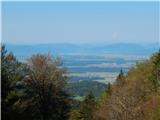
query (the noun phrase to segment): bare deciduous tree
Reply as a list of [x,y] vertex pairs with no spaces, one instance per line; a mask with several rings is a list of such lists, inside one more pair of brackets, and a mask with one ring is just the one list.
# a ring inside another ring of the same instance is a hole
[[65,90],[65,85],[67,78],[65,75],[66,70],[59,66],[61,62],[60,61],[59,59],[53,59],[49,54],[42,55],[44,54],[36,54],[38,55],[33,55],[28,61],[28,65],[30,69],[30,73],[29,74],[26,78],[26,83],[33,96],[33,101],[37,104],[34,106],[39,112],[41,117],[40,118],[44,120],[54,119],[61,120],[59,119],[63,119],[65,120],[67,117],[69,105],[68,95]]

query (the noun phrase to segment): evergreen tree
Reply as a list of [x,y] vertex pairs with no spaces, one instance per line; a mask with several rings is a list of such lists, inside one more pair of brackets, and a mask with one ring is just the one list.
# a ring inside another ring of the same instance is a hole
[[104,106],[107,102],[112,93],[112,87],[111,83],[108,83],[107,86],[106,90],[102,93],[98,100],[98,104],[99,106],[97,107],[101,107]]
[[112,91],[112,86],[110,82],[107,84],[107,89],[105,91],[107,94],[111,95]]
[[123,69],[121,69],[119,74],[116,79],[115,85],[118,87],[122,87],[125,83],[125,76],[122,70]]
[[85,98],[80,107],[79,112],[79,116],[78,120],[93,120],[93,113],[96,106],[96,103],[95,98],[92,92],[90,92]]
[[18,88],[22,85],[19,83],[21,83],[24,76],[21,73],[22,68],[23,68],[21,63],[17,61],[15,56],[12,53],[8,53],[6,49],[5,50],[5,45],[2,45],[1,48],[1,107],[2,115],[1,113],[2,120],[16,120],[20,119],[21,115],[21,111],[19,111],[20,104],[18,104],[21,100],[22,95],[20,90]]

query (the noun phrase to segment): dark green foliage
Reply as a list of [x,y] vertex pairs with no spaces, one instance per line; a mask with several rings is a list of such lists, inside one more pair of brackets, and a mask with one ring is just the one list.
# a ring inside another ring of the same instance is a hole
[[99,96],[106,88],[107,85],[105,84],[94,81],[79,81],[77,82],[73,82],[68,84],[68,88],[71,93],[73,93],[73,95],[76,95],[84,97],[85,96],[86,96],[91,90],[93,94],[94,93],[95,96]]
[[96,106],[96,102],[95,97],[92,92],[89,92],[89,93],[81,103],[79,103],[78,107],[74,108],[73,109],[70,114],[70,119],[68,120],[93,120],[93,116]]
[[92,92],[90,92],[85,98],[84,100],[81,104],[79,110],[79,116],[77,120],[93,120],[93,114],[96,104],[95,98]]
[[116,79],[116,86],[118,86],[119,87],[124,85],[125,83],[125,76],[122,70],[122,68],[119,74]]
[[1,85],[1,94],[2,116],[2,120],[4,119],[11,120],[17,120],[21,117],[19,115],[21,114],[19,110],[19,107],[21,106],[18,105],[21,100],[22,96],[23,96],[19,90],[18,89],[21,85],[17,83],[21,83],[23,78],[24,78],[23,74],[21,74],[21,70],[25,69],[24,68],[23,64],[22,64],[16,60],[15,56],[11,53],[7,53],[7,50],[6,50],[4,45],[2,45],[1,50]]
[[107,94],[111,94],[112,92],[112,86],[110,82],[109,84],[108,82],[107,87],[105,91]]

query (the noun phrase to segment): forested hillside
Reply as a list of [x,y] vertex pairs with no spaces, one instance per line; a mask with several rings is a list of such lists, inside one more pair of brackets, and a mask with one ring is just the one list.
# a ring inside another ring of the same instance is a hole
[[125,76],[122,70],[120,72],[115,82],[106,89],[98,99],[94,99],[93,95],[89,94],[81,104],[79,108],[73,110],[71,116],[71,120],[160,120],[160,50],[159,52],[152,55],[150,59],[143,62],[138,63],[132,68],[129,71]]
[[107,86],[106,84],[95,81],[86,81],[88,80],[84,81],[86,80],[82,81],[74,82],[68,84],[68,87],[67,87],[70,92],[71,93],[76,96],[77,96],[77,95],[82,97],[86,96],[89,92],[91,92],[96,96],[100,96],[101,93],[105,90]]
[[[1,50],[1,114],[2,120],[160,120],[160,51],[152,55],[149,59],[142,62],[139,62],[133,67],[125,74],[124,74],[122,69],[113,84],[108,83],[106,87],[100,84],[97,86],[105,89],[98,97],[94,95],[93,91],[88,91],[88,95],[86,92],[85,95],[84,100],[80,101],[76,99],[73,99],[73,95],[67,88],[69,79],[67,75],[66,77],[67,70],[61,66],[62,62],[48,54],[36,54],[29,58],[26,63],[22,63],[17,60],[13,53],[7,52],[4,45],[2,45]],[[94,86],[92,84],[88,85],[87,83],[85,88]],[[96,90],[99,88],[95,88]]]

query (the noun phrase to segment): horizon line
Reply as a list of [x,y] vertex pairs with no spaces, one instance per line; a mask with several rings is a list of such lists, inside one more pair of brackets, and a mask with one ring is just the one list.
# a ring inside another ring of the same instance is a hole
[[109,44],[107,45],[112,44],[155,44],[160,45],[160,41],[154,42],[88,42],[84,43],[86,42],[81,43],[69,42],[55,42],[41,43],[9,43],[1,41],[0,43],[2,44],[9,45],[41,45],[56,44],[67,44],[80,45],[84,45],[91,44],[89,45],[100,44]]

